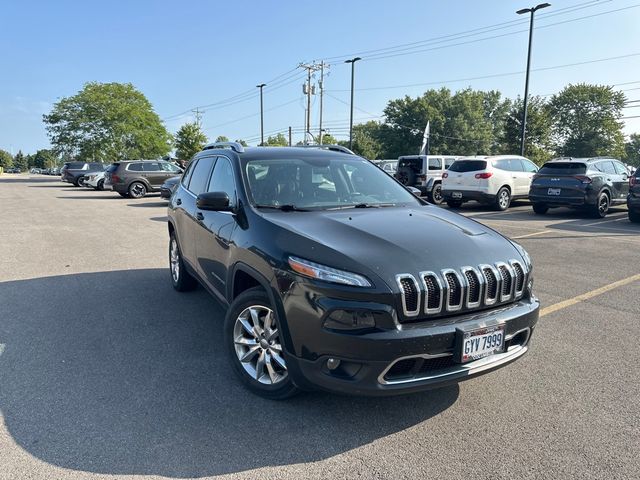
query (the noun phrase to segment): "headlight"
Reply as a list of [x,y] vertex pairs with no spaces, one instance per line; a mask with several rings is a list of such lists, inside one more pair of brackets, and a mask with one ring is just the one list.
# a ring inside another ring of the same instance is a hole
[[526,250],[518,243],[512,240],[511,241],[511,242],[518,251],[524,260],[526,264],[528,271],[532,271],[533,265],[530,257]]
[[288,260],[290,267],[296,272],[302,275],[324,281],[346,285],[362,287],[370,287],[372,286],[368,279],[361,275],[336,269],[296,257],[291,256]]

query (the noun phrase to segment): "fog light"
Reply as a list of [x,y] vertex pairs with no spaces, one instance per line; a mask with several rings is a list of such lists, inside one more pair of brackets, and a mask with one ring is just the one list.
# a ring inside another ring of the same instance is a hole
[[326,328],[338,330],[356,330],[370,328],[374,328],[376,325],[374,314],[370,311],[362,310],[334,310],[324,322],[324,327]]
[[338,359],[333,358],[329,358],[327,361],[327,367],[329,370],[333,370],[337,369],[340,365],[341,361]]

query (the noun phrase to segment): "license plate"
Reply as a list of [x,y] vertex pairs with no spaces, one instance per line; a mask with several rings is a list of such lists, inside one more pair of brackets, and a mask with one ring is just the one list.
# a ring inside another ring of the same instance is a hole
[[452,198],[457,199],[461,199],[462,197],[462,192],[452,192]]
[[560,195],[561,191],[561,189],[559,188],[549,188],[548,191],[548,195],[553,195],[557,196]]
[[498,326],[486,327],[468,331],[458,330],[458,348],[456,360],[462,363],[480,359],[490,355],[504,351],[504,325],[496,325]]

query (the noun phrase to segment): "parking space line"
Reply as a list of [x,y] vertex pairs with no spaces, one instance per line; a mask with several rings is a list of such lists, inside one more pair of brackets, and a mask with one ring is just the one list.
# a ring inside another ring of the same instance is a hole
[[635,281],[640,281],[640,273],[621,280],[617,281],[596,289],[574,297],[557,303],[544,308],[540,311],[540,317],[553,313],[557,311],[579,303],[617,288],[631,283]]
[[523,235],[512,237],[510,238],[515,239],[521,239],[536,236],[541,235],[552,232],[551,230],[543,230],[545,231],[541,231]]
[[607,220],[602,220],[582,225],[585,226],[589,226],[598,225],[606,223],[616,222],[627,218],[626,214],[621,215],[621,216]]

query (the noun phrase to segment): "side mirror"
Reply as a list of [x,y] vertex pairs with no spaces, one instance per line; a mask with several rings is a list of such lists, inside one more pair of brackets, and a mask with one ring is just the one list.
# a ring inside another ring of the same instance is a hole
[[206,192],[198,195],[196,201],[196,205],[198,209],[212,211],[232,211],[233,209],[230,205],[230,200],[228,194],[225,192]]
[[414,195],[420,197],[421,195],[421,191],[417,188],[410,186],[405,187]]

